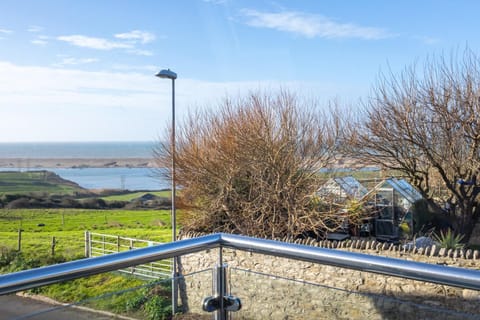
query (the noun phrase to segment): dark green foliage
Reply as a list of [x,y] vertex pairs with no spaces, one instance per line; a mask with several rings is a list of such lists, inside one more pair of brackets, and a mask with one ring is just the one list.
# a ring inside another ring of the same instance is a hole
[[413,226],[414,224],[413,233],[419,235],[424,234],[429,231],[434,230],[441,230],[449,228],[451,225],[446,215],[438,211],[438,209],[433,207],[429,205],[428,201],[422,199],[417,201],[413,204],[411,209],[413,216]]
[[144,305],[144,312],[148,319],[153,320],[163,320],[170,319],[172,313],[171,306],[170,302],[166,298],[161,296],[155,295],[147,301]]
[[65,262],[68,260],[66,258],[60,255],[53,256],[49,255],[28,255],[18,251],[6,248],[2,248],[0,258],[0,273],[7,273],[30,269],[35,268],[46,265],[50,265]]
[[107,204],[103,199],[97,198],[90,198],[81,201],[81,204],[83,208],[94,209],[102,209],[107,208]]
[[169,283],[156,283],[146,286],[145,288],[129,293],[129,297],[126,301],[124,311],[130,313],[136,313],[140,312],[144,314],[145,319],[156,320],[171,319],[172,313],[170,297],[171,291]]
[[146,303],[148,299],[145,295],[141,294],[139,294],[126,301],[126,303],[125,310],[128,312],[135,312],[141,309],[142,305]]
[[15,258],[17,256],[18,252],[5,247],[3,247],[1,248],[0,257],[0,269],[5,267],[9,265]]

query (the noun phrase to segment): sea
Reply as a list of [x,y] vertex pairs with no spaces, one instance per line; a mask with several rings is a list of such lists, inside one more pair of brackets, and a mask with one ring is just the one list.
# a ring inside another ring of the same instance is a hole
[[[26,159],[21,163],[28,163],[28,159],[50,158],[63,159],[74,158],[97,159],[107,159],[152,158],[155,142],[80,142],[32,143],[0,143],[0,158],[15,158]],[[151,168],[134,168],[115,167],[111,168],[41,168],[54,172],[63,178],[75,182],[86,189],[123,189],[135,191],[140,190],[161,190],[169,187],[169,182],[161,178],[158,172]],[[9,171],[15,170],[24,171],[32,169],[20,166],[16,168],[0,168],[0,171]]]

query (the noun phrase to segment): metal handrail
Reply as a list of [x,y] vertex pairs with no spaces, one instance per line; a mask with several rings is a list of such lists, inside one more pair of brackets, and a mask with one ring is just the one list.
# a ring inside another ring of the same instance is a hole
[[309,246],[228,234],[220,233],[189,239],[97,257],[90,258],[13,273],[0,276],[0,295],[3,295],[42,286],[124,268],[136,265],[179,256],[215,248],[229,248],[322,264],[375,273],[477,290],[480,290],[480,271],[404,260]]

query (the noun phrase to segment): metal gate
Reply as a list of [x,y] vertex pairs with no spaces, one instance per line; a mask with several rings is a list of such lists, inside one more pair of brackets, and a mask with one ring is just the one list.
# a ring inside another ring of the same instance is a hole
[[[161,245],[162,243],[158,242],[131,238],[105,234],[93,233],[86,231],[85,234],[85,257],[93,257],[137,249],[157,245]],[[149,279],[170,278],[172,274],[172,270],[173,258],[149,263],[130,267],[126,269],[118,270],[122,272]]]

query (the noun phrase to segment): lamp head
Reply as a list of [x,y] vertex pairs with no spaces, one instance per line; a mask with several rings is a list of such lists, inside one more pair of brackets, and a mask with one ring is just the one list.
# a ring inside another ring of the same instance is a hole
[[164,69],[162,70],[156,74],[157,77],[162,78],[170,79],[175,80],[177,78],[177,74],[169,69]]

